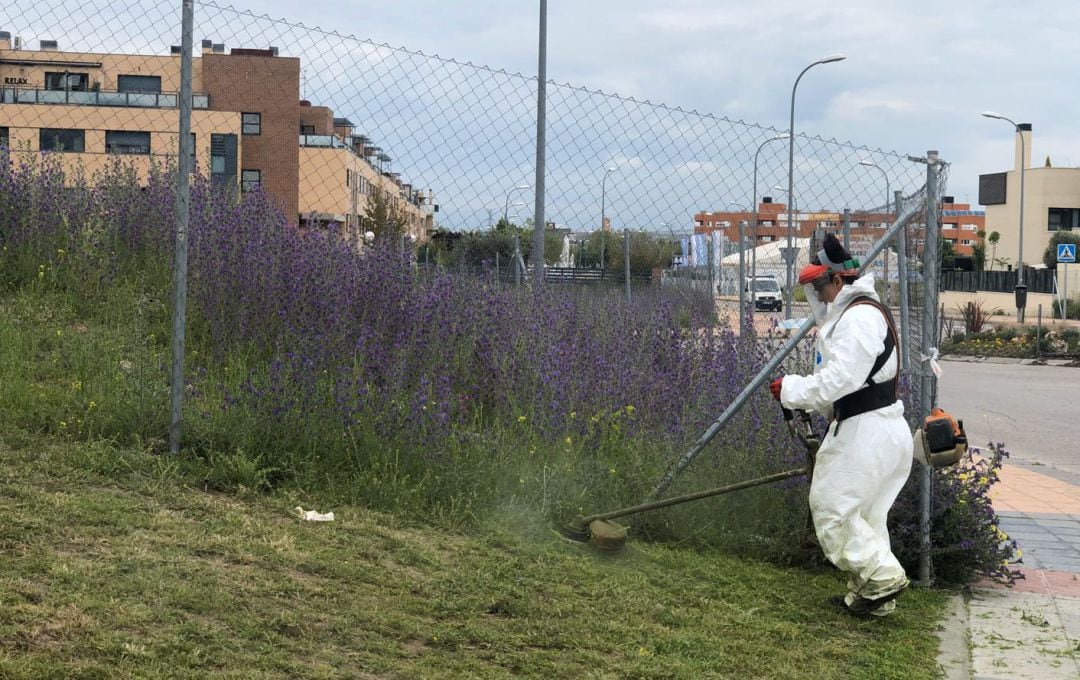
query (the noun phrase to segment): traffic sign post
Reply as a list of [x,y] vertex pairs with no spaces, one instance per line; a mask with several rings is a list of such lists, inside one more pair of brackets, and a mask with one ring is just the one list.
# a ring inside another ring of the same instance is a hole
[[1072,243],[1059,243],[1057,246],[1057,262],[1062,265],[1062,277],[1064,278],[1062,310],[1062,318],[1067,320],[1068,306],[1068,280],[1067,263],[1075,263],[1076,259],[1076,244]]

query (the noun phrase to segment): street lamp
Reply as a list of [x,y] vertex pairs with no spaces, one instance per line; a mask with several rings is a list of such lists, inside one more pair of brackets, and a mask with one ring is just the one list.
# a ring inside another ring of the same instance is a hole
[[[504,224],[509,225],[508,218],[508,208],[512,207],[516,208],[525,207],[529,204],[523,201],[516,201],[507,205],[507,209],[504,213]],[[520,212],[515,211],[515,216],[520,219]]]
[[601,218],[600,229],[601,237],[599,266],[602,271],[604,269],[605,229],[606,207],[606,180],[609,175],[617,169],[613,166],[605,167],[605,172],[602,181],[601,212]]
[[753,188],[751,200],[754,214],[752,232],[752,237],[754,248],[752,252],[751,275],[752,279],[756,274],[756,259],[758,216],[757,179],[758,171],[758,162],[760,153],[764,146],[770,142],[788,139],[791,135],[785,132],[765,140],[757,148],[754,159],[753,178]]
[[[882,173],[886,187],[885,201],[884,206],[886,217],[888,216],[890,205],[890,182],[886,171],[877,164],[867,159],[860,159],[858,163],[861,166],[875,168]],[[888,306],[891,301],[891,285],[888,279],[889,267],[888,269],[889,255],[889,250],[887,247],[884,252],[885,256],[884,262],[885,294],[886,299],[885,302]],[[903,281],[900,285],[907,285]],[[899,206],[896,211],[899,212]]]
[[531,186],[527,184],[519,184],[514,187],[507,193],[505,202],[504,203],[504,209],[503,222],[506,223],[508,219],[509,198],[516,191],[523,190],[527,190],[531,188]]
[[[832,54],[812,63],[803,69],[797,77],[793,86],[790,104],[789,141],[788,195],[794,206],[793,180],[794,138],[795,138],[794,127],[795,97],[798,84],[805,73],[816,65],[838,62],[847,58],[842,54]],[[791,284],[793,277],[793,260],[789,259],[787,263],[787,298],[785,308],[786,313],[785,319],[792,319],[791,306],[793,286]],[[787,242],[788,252],[791,252],[793,236],[793,227],[790,210],[788,216],[788,227]]]
[[1015,296],[1017,308],[1017,320],[1021,323],[1024,319],[1024,308],[1026,304],[1026,287],[1024,283],[1024,267],[1023,252],[1024,230],[1024,205],[1026,153],[1024,136],[1020,126],[1012,120],[1002,115],[992,111],[984,111],[981,115],[988,118],[1003,120],[1012,125],[1019,136],[1021,144],[1020,173],[1019,227],[1018,270],[1018,277],[1015,289]]

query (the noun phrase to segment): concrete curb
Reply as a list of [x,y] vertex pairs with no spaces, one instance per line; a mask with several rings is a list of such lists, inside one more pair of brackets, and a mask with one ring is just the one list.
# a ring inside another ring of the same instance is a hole
[[1063,366],[1068,367],[1073,366],[1077,363],[1075,359],[1052,358],[1039,359],[1027,358],[981,356],[950,355],[944,355],[940,357],[940,361],[947,362],[977,363],[1023,365],[1054,366]]
[[965,595],[958,593],[950,597],[945,616],[938,627],[939,651],[936,661],[946,680],[969,680],[971,676],[971,665],[970,661],[971,647],[969,612]]

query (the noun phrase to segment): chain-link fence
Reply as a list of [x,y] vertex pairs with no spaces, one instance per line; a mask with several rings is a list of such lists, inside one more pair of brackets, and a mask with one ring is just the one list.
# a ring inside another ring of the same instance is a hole
[[[520,223],[530,218],[535,135],[536,79],[254,14],[209,1],[194,4],[194,153],[202,171],[234,181],[243,191],[260,187],[278,198],[288,219],[349,226],[401,218],[418,239],[437,226],[452,230],[487,229],[502,219]],[[606,223],[612,230],[725,229],[729,241],[739,242],[730,227],[757,222],[757,243],[787,239],[789,213],[796,239],[818,227],[839,230],[842,210],[852,210],[854,237],[869,236],[886,222],[890,188],[912,193],[924,183],[921,171],[903,155],[831,139],[800,135],[795,139],[794,210],[786,209],[788,141],[774,128],[553,82],[548,87],[546,213],[550,222],[575,232],[596,230]],[[33,2],[14,0],[0,8],[0,27],[19,43],[18,64],[5,65],[4,103],[33,103],[33,116],[7,121],[12,144],[75,151],[87,157],[117,153],[165,158],[176,152],[175,113],[178,93],[180,2]],[[392,205],[371,206],[382,192]]]
[[[442,234],[532,226],[537,78],[255,14],[208,0],[193,5],[194,56],[191,62],[191,132],[193,173],[221,192],[265,194],[280,210],[283,223],[335,231],[359,244],[378,237],[429,245]],[[908,372],[915,402],[926,406],[923,356],[937,344],[933,304],[927,305],[924,283],[938,264],[925,236],[947,181],[938,168],[927,201],[927,159],[797,132],[793,140],[785,130],[551,81],[547,88],[545,226],[563,236],[556,261],[566,269],[615,265],[624,229],[675,243],[663,280],[671,285],[705,289],[733,319],[745,320],[739,309],[751,310],[759,333],[807,315],[790,275],[809,260],[825,232],[841,233],[855,256],[863,256],[905,209],[920,205],[900,248],[894,243],[870,264],[880,282],[882,297],[899,311],[912,352]],[[175,167],[180,146],[181,1],[9,0],[0,7],[0,144],[11,148],[14,161],[32,163],[41,151],[57,151],[67,170],[94,176],[123,169],[144,179],[160,168]],[[500,275],[519,259],[516,249],[492,257]],[[773,280],[776,286],[761,291],[748,278]],[[434,261],[429,247],[421,261]]]

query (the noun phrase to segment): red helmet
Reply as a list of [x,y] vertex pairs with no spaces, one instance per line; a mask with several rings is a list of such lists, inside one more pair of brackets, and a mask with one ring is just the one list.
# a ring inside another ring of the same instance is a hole
[[819,264],[808,264],[799,271],[798,282],[803,285],[808,284],[817,279],[828,274],[830,270],[828,266]]

